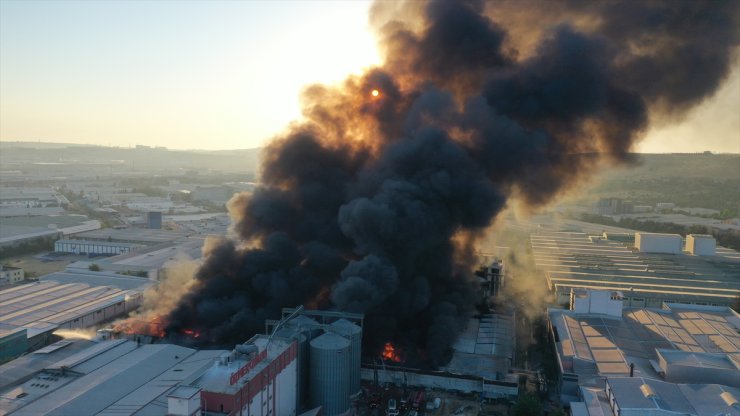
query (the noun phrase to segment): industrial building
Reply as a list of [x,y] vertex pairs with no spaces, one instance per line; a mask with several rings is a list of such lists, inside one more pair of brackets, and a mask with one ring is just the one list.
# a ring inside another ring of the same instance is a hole
[[[740,316],[730,308],[693,305],[665,304],[660,309],[628,308],[620,292],[574,290],[571,310],[552,309],[548,311],[551,339],[555,346],[559,375],[558,386],[560,399],[565,404],[570,403],[573,416],[667,414],[671,411],[689,415],[714,415],[719,413],[706,413],[703,409],[716,408],[734,415],[737,409],[723,401],[720,392],[729,391],[736,395],[740,386]],[[639,397],[660,400],[633,401]]]
[[202,250],[205,239],[201,237],[193,237],[188,239],[179,241],[172,244],[162,244],[145,248],[111,257],[99,258],[71,263],[66,267],[67,271],[75,272],[88,270],[93,263],[101,270],[105,271],[156,278],[160,276],[161,272],[168,263],[185,259],[199,259],[202,255]]
[[110,331],[99,331],[100,336],[90,341],[68,339],[50,345],[0,367],[0,414],[29,415],[43,414],[54,415],[120,414],[189,416],[200,413],[211,415],[230,415],[291,416],[310,409],[327,416],[348,414],[351,404],[350,397],[360,391],[359,385],[362,326],[362,315],[299,309],[284,309],[283,320],[265,322],[269,335],[258,334],[231,350],[199,350],[168,344],[147,344],[125,339],[109,339]]
[[434,371],[407,367],[402,363],[368,362],[363,364],[361,376],[363,380],[374,383],[387,384],[403,387],[427,389],[440,389],[467,394],[475,393],[486,399],[512,398],[518,395],[518,376],[509,373],[515,357],[515,317],[513,313],[509,314],[486,314],[470,319],[465,330],[453,345],[453,357],[447,365]]
[[82,232],[100,229],[101,225],[100,221],[95,220],[91,220],[87,217],[82,215],[44,215],[40,216],[24,216],[3,218],[0,230],[0,248],[17,246],[26,243],[31,243],[41,241],[54,240],[61,237],[66,237]]
[[25,367],[37,360],[24,360],[27,356],[0,367],[3,374],[10,373],[15,375],[11,380],[4,380],[4,385],[0,391],[0,413],[16,415],[114,415],[127,414],[192,416],[200,406],[188,413],[182,412],[177,389],[180,385],[188,385],[216,364],[219,356],[229,352],[221,350],[197,350],[169,344],[142,345],[135,342],[121,339],[93,343],[70,355],[63,354],[67,348],[77,348],[76,341],[63,340],[30,354],[33,358],[40,357],[45,358],[29,372]]
[[66,202],[66,198],[58,194],[51,187],[43,188],[21,187],[2,187],[0,190],[0,206],[5,207],[37,207],[58,206],[64,202]]
[[145,215],[146,228],[151,229],[162,229],[162,211],[149,211]]
[[14,267],[10,266],[0,265],[0,286],[17,283],[23,281],[25,277],[24,272],[22,268]]
[[270,320],[266,321],[266,332],[297,342],[298,365],[297,369],[296,392],[297,410],[301,412],[314,408],[321,408],[321,414],[328,416],[345,414],[350,408],[351,403],[350,398],[360,392],[360,370],[362,351],[362,327],[364,318],[363,314],[283,308],[282,317],[279,321]]
[[[264,335],[256,335],[246,343],[238,345],[233,352],[222,354],[217,362],[192,383],[191,387],[198,390],[190,392],[191,396],[199,391],[202,402],[203,410],[210,413],[228,415],[295,415],[297,403],[296,395],[297,371],[297,341]],[[188,415],[199,409],[202,404],[198,400],[197,407],[190,408]]]
[[[718,306],[731,306],[740,291],[740,259],[737,252],[721,247],[716,247],[714,255],[697,255],[681,251],[678,255],[665,253],[675,249],[676,240],[680,241],[680,237],[640,233],[636,235],[621,233],[588,234],[579,232],[539,232],[531,235],[530,239],[537,268],[544,273],[549,289],[556,295],[558,304],[570,303],[571,289],[584,289],[621,291],[626,305],[630,307],[661,307],[663,302]],[[643,245],[643,252],[632,247],[633,240],[637,246]],[[695,244],[702,252],[706,252],[705,246]],[[696,235],[695,239],[705,239]]]
[[95,255],[103,255],[110,256],[128,253],[136,250],[145,246],[139,244],[119,242],[95,241],[76,239],[72,240],[62,239],[54,242],[54,252],[63,253]]
[[[0,291],[0,348],[6,359],[43,346],[48,343],[53,332],[58,329],[87,328],[124,315],[138,308],[142,300],[143,291],[153,283],[150,279],[87,271],[73,272],[57,272],[41,277],[37,282],[13,287]],[[23,347],[17,347],[21,333],[27,338]]]
[[153,245],[173,242],[187,237],[187,233],[174,231],[151,229],[137,229],[102,229],[77,234],[74,238],[92,241],[121,242],[146,245],[149,246]]
[[617,377],[606,379],[605,395],[595,394],[590,390],[585,394],[588,396],[586,401],[574,405],[571,409],[572,416],[634,416],[657,415],[680,415],[701,416],[736,415],[740,414],[740,404],[737,399],[740,395],[740,388],[716,384],[679,384],[669,383],[659,380],[643,378]]

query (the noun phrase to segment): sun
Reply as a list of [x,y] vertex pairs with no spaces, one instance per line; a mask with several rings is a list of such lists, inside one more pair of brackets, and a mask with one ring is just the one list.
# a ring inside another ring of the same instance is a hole
[[381,94],[380,93],[377,89],[373,89],[371,92],[371,94],[373,97],[377,97]]

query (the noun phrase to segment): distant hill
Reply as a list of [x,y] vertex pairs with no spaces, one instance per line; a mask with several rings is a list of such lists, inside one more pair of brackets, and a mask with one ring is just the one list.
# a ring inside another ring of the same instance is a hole
[[145,147],[125,148],[88,145],[33,142],[0,142],[0,170],[28,170],[39,164],[76,165],[109,165],[113,167],[125,166],[129,170],[164,171],[179,169],[253,173],[258,170],[260,148],[222,151],[184,150],[171,150],[163,148],[149,148]]
[[608,197],[617,197],[631,200],[640,204],[654,204],[658,202],[672,202],[681,207],[715,209],[735,216],[740,210],[740,154],[638,154],[636,158],[636,163],[602,171],[594,179],[595,184],[588,193],[591,198]]
[[636,163],[612,169],[605,173],[604,177],[610,179],[618,177],[624,178],[646,178],[699,177],[725,179],[740,179],[740,154],[634,154]]

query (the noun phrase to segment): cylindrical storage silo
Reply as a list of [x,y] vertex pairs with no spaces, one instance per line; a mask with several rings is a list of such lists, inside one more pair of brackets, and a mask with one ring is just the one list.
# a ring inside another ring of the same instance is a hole
[[310,377],[309,386],[311,407],[322,406],[322,415],[327,416],[341,415],[349,410],[350,404],[350,341],[339,335],[332,333],[326,333],[310,341]]
[[362,329],[357,325],[345,319],[339,319],[330,325],[332,331],[350,340],[350,395],[357,394],[360,390],[360,377],[361,355]]
[[285,327],[298,329],[309,341],[318,336],[322,334],[321,325],[315,320],[311,318],[304,315],[298,315],[285,323]]

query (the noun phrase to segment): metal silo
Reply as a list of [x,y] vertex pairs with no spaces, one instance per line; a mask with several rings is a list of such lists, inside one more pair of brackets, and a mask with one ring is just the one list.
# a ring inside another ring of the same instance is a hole
[[332,331],[350,340],[351,345],[350,346],[350,394],[354,394],[360,392],[360,377],[361,355],[362,329],[357,325],[343,318],[332,323],[330,327]]
[[315,320],[311,318],[304,315],[298,315],[286,323],[285,327],[298,329],[306,337],[308,341],[310,341],[317,336],[322,334],[321,325]]
[[351,344],[349,340],[339,335],[328,332],[310,341],[310,379],[309,386],[311,407],[322,406],[322,414],[326,416],[340,415],[348,411],[350,406],[350,348]]

